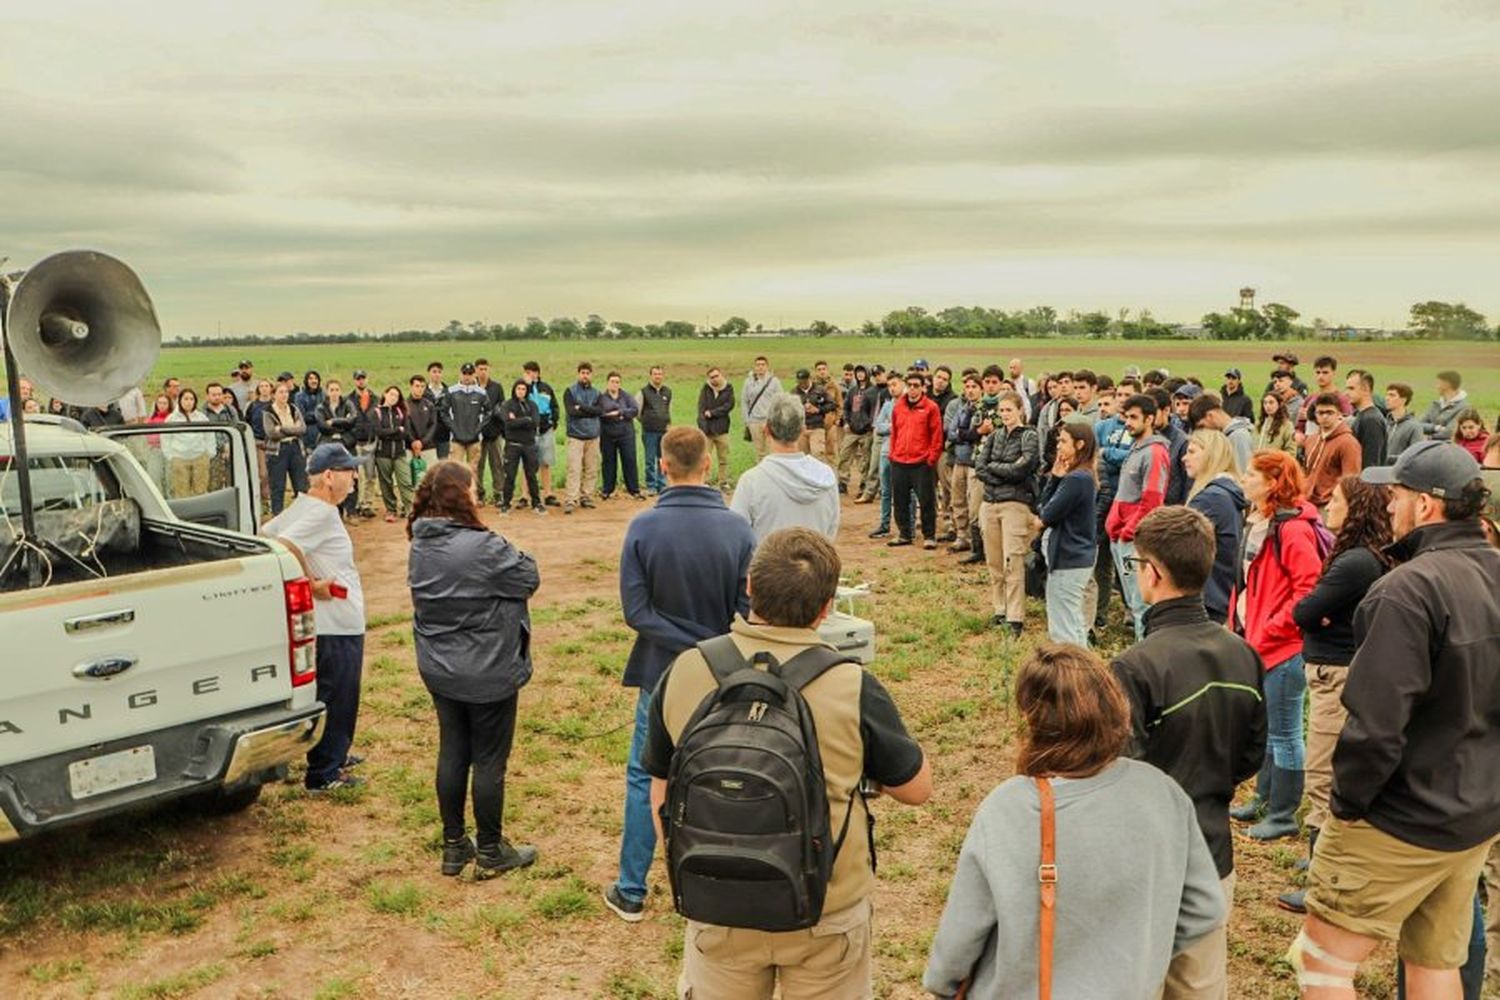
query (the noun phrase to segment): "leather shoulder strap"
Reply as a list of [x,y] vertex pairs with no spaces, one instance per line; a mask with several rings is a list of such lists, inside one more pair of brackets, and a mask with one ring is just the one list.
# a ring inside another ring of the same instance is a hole
[[1055,899],[1057,878],[1055,832],[1055,811],[1053,793],[1049,780],[1039,776],[1036,780],[1040,805],[1040,864],[1038,874],[1040,893],[1039,976],[1039,1000],[1051,1000],[1052,987],[1053,944],[1055,923]]

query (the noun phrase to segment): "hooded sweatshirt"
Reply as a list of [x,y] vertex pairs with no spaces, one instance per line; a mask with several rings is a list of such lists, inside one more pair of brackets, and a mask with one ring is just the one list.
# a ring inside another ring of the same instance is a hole
[[1216,543],[1214,565],[1203,592],[1203,599],[1210,618],[1220,624],[1227,620],[1230,595],[1234,587],[1236,562],[1245,512],[1249,505],[1239,484],[1229,474],[1221,474],[1209,482],[1203,489],[1189,499],[1187,506],[1205,515],[1214,527]]
[[758,544],[777,529],[803,527],[820,533],[832,540],[837,536],[840,514],[837,476],[826,463],[800,452],[790,454],[772,451],[740,477],[729,508],[749,520]]
[[1228,440],[1234,455],[1237,470],[1242,473],[1248,468],[1255,448],[1255,434],[1252,422],[1245,417],[1232,417],[1223,432]]
[[1167,440],[1161,434],[1151,433],[1135,441],[1121,469],[1114,498],[1106,520],[1106,533],[1111,541],[1132,541],[1140,520],[1164,502],[1170,475],[1170,461]]
[[1449,400],[1445,401],[1441,398],[1433,400],[1422,418],[1425,431],[1434,438],[1442,440],[1452,439],[1456,431],[1458,416],[1470,406],[1466,391],[1460,390]]

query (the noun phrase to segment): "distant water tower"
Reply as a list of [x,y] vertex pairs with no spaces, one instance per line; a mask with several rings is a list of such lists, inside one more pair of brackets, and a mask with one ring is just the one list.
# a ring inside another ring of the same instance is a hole
[[1250,310],[1254,310],[1254,301],[1256,290],[1251,287],[1242,287],[1239,292],[1240,298],[1240,308]]

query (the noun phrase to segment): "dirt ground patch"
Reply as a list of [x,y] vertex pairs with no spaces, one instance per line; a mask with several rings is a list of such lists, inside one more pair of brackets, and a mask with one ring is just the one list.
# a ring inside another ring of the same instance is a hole
[[[396,998],[671,997],[681,948],[681,922],[671,911],[658,866],[645,922],[628,927],[603,911],[597,890],[616,874],[623,769],[635,694],[618,686],[631,635],[620,620],[616,573],[623,526],[647,505],[618,498],[577,516],[487,513],[494,526],[538,558],[544,583],[534,603],[536,676],[524,694],[508,785],[507,834],[542,850],[536,868],[486,884],[444,879],[436,874],[439,832],[431,785],[437,726],[413,664],[405,574],[407,546],[400,524],[367,521],[353,531],[369,602],[364,693],[357,751],[367,756],[368,788],[315,801],[291,783],[267,789],[260,802],[240,815],[210,819],[179,809],[113,821],[0,850],[0,995],[20,997],[392,997]],[[877,995],[890,998],[920,997],[920,975],[962,838],[978,801],[1010,773],[1015,722],[1009,707],[1011,675],[1041,627],[1039,605],[1026,639],[1011,643],[988,631],[984,572],[961,569],[947,554],[888,549],[867,539],[876,511],[846,503],[840,543],[848,579],[873,583],[880,655],[875,667],[934,761],[937,794],[924,809],[878,803]],[[1299,844],[1257,845],[1239,840],[1239,893],[1231,927],[1231,996],[1293,997],[1293,979],[1280,957],[1296,931],[1294,919],[1274,907],[1275,896],[1291,885]],[[1390,996],[1391,962],[1386,954],[1368,964],[1362,995]],[[1125,642],[1123,622],[1115,622],[1109,641]]]

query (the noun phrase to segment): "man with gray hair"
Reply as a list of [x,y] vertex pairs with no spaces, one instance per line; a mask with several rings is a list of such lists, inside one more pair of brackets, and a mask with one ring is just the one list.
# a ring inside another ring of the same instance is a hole
[[799,444],[805,422],[804,408],[798,396],[781,393],[769,405],[765,427],[767,454],[759,463],[741,476],[729,507],[748,519],[758,542],[774,531],[791,527],[806,527],[834,540],[837,534],[840,514],[837,475],[827,464],[802,452]]

